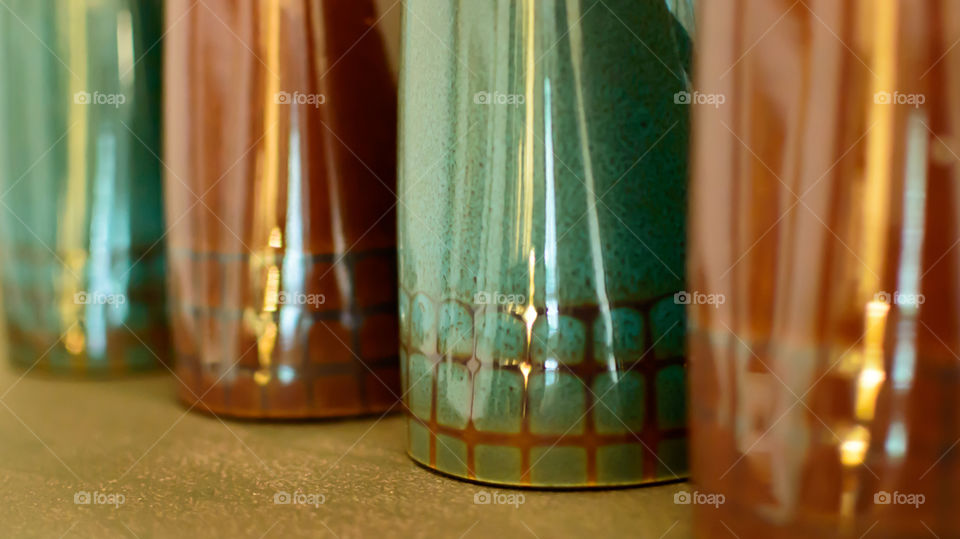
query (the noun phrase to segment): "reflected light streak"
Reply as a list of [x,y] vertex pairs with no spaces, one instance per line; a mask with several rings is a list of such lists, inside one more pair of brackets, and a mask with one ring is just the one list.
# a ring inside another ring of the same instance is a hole
[[864,366],[858,377],[856,397],[856,417],[861,420],[872,420],[874,415],[877,397],[882,384],[886,377],[883,362],[883,343],[886,320],[891,306],[883,301],[874,300],[867,303],[866,308],[866,330],[864,340]]
[[[70,354],[78,356],[83,352],[86,339],[82,322],[81,306],[76,304],[74,295],[83,285],[78,279],[86,262],[87,253],[84,238],[87,204],[86,200],[87,138],[89,124],[88,107],[73,100],[68,108],[69,125],[77,125],[67,133],[68,169],[66,173],[66,188],[62,195],[57,250],[64,258],[66,264],[61,273],[62,293],[60,300],[60,315],[64,327],[70,327],[64,339],[65,347]],[[87,91],[88,64],[87,59],[86,13],[83,5],[78,2],[68,2],[66,10],[61,11],[61,16],[66,18],[62,25],[68,29],[70,70],[76,75],[70,78],[70,95]]]
[[[544,85],[544,126],[545,202],[545,225],[543,255],[544,263],[545,300],[547,327],[547,344],[552,343],[559,328],[559,322],[557,254],[557,226],[552,119],[552,92],[550,78],[545,76]],[[553,369],[556,369],[556,360],[547,360],[553,362]]]
[[134,37],[131,13],[129,9],[122,9],[117,12],[117,34],[116,32],[118,70],[123,93],[128,94],[133,85],[135,76],[134,63]]

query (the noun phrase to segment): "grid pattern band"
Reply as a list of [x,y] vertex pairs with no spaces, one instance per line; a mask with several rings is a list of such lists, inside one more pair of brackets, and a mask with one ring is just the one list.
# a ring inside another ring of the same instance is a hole
[[[399,402],[399,387],[394,249],[381,249],[337,254],[276,253],[264,256],[236,253],[195,252],[171,249],[172,320],[181,398],[199,410],[242,417],[323,417],[356,415],[389,410]],[[264,298],[269,294],[271,275],[278,275],[274,296],[292,298],[269,307]],[[284,276],[301,276],[286,282]]]
[[416,461],[445,473],[488,483],[527,486],[574,487],[636,484],[684,478],[687,474],[685,405],[684,308],[671,294],[645,301],[613,305],[608,316],[595,306],[562,308],[552,323],[559,331],[547,332],[548,320],[542,308],[530,325],[514,306],[473,305],[455,300],[435,301],[426,294],[401,291],[401,369],[408,420],[409,452]]
[[[166,362],[169,338],[164,291],[165,256],[162,247],[151,249],[150,245],[117,247],[98,253],[95,261],[89,251],[54,252],[34,245],[15,244],[5,246],[4,252],[16,257],[5,269],[2,281],[3,308],[10,356],[13,363],[34,370],[97,376],[108,376],[158,368],[158,360]],[[93,274],[98,275],[98,289],[92,286]]]

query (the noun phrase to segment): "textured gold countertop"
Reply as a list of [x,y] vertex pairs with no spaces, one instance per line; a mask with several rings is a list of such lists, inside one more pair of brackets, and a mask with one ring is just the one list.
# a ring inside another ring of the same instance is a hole
[[[335,421],[284,423],[238,422],[186,411],[174,398],[176,381],[169,374],[108,381],[70,380],[14,371],[0,357],[0,537],[379,537],[613,537],[690,537],[689,506],[673,504],[673,493],[691,488],[684,483],[630,489],[570,492],[494,489],[443,477],[416,466],[404,453],[404,422],[399,415]],[[277,492],[299,493],[301,501],[322,500],[321,506],[273,503]],[[496,493],[505,502],[523,499],[522,505],[474,504],[474,497],[481,492]],[[101,502],[124,499],[120,505],[74,503],[76,492],[98,493]]]

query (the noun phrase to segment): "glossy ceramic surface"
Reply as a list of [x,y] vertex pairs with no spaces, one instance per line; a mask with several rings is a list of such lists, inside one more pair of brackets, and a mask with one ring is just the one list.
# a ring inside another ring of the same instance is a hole
[[163,24],[161,3],[150,1],[116,0],[55,2],[51,0],[9,0],[0,9],[0,221],[0,256],[3,304],[10,356],[15,363],[42,370],[104,374],[155,367],[168,348],[163,284],[164,262],[160,161],[161,105],[161,50],[158,46]]
[[725,105],[697,109],[694,179],[691,206],[690,287],[700,293],[725,295],[724,304],[690,306],[692,471],[700,497],[723,495],[722,504],[694,504],[695,524],[700,537],[960,537],[959,482],[960,333],[958,183],[960,53],[951,46],[960,38],[960,4],[949,1],[806,2],[742,0],[732,3],[702,3],[697,80],[701,93],[726,95]]
[[394,213],[396,85],[385,34],[400,18],[378,10],[372,1],[330,2],[242,2],[207,0],[198,8],[190,0],[167,1],[169,27],[166,42],[167,139],[167,218],[170,223],[170,286],[181,398],[202,411],[249,417],[314,417],[368,413],[391,409],[399,400]]
[[459,477],[511,485],[570,487],[632,484],[673,479],[685,476],[684,311],[673,295],[683,287],[688,106],[674,102],[674,94],[686,89],[690,34],[661,0],[608,2],[408,0],[404,20],[399,211],[402,367],[405,402],[409,411],[409,453],[419,463]]

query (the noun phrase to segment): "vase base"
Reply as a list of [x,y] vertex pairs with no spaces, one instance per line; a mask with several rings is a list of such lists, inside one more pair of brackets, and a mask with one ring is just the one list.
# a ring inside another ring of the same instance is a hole
[[415,462],[433,471],[467,481],[512,488],[537,488],[561,490],[626,487],[679,481],[688,478],[686,459],[670,459],[672,466],[668,466],[661,458],[680,455],[672,445],[669,452],[659,457],[640,442],[605,444],[598,439],[585,440],[575,436],[552,439],[520,435],[495,438],[497,444],[489,440],[479,441],[475,432],[466,430],[462,436],[434,432],[429,425],[407,414],[408,442],[407,453]]
[[689,481],[689,476],[685,474],[675,477],[670,477],[647,479],[626,479],[621,482],[613,481],[576,484],[523,483],[481,478],[474,476],[466,476],[443,470],[419,459],[407,450],[407,456],[418,466],[428,471],[444,477],[453,479],[467,483],[502,488],[529,490],[560,491],[593,490],[607,490],[644,487],[663,485]]

